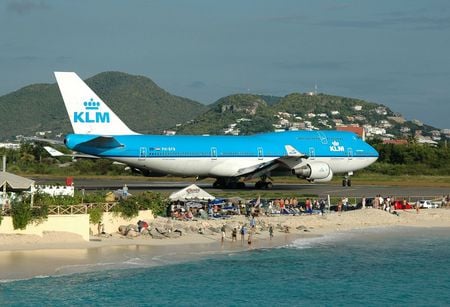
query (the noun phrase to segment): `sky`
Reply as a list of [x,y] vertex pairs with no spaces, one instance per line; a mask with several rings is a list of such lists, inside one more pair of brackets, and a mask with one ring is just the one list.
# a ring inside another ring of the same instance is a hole
[[149,77],[168,92],[209,104],[222,97],[237,93],[249,93],[282,96],[295,92],[312,92],[317,84],[318,92],[361,99],[383,104],[410,120],[416,119],[439,128],[450,128],[450,1],[446,0],[292,0],[280,1],[256,0],[76,0],[1,0],[0,5],[0,96],[34,83],[56,83],[52,71],[75,71],[84,79],[105,71],[119,71]]

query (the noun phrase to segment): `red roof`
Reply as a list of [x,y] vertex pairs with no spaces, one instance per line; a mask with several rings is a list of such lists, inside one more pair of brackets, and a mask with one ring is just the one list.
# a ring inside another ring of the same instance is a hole
[[400,145],[404,145],[408,144],[408,141],[404,139],[398,139],[394,140],[385,140],[384,139],[383,144],[389,144]]
[[343,131],[348,131],[353,132],[362,137],[364,136],[364,128],[359,126],[338,126],[337,125],[336,130]]

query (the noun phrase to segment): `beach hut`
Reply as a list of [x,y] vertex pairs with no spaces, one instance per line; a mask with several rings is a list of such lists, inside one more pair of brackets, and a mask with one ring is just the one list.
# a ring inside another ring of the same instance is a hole
[[[8,196],[7,192],[18,192],[29,191],[31,192],[34,188],[35,181],[27,178],[23,177],[4,171],[0,173],[0,189],[1,193],[0,202],[0,207],[5,208],[9,202]],[[33,199],[32,202],[33,204]]]
[[10,191],[31,191],[32,186],[34,186],[35,181],[27,178],[23,177],[7,172],[0,172],[0,189],[5,192]]
[[205,201],[209,201],[215,199],[215,197],[205,191],[196,185],[194,184],[193,184],[179,191],[173,193],[168,197],[172,201],[179,201],[183,202],[201,200]]

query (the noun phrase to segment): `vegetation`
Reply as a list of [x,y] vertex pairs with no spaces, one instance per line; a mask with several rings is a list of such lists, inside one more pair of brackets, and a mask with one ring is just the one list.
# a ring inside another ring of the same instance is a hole
[[450,174],[450,149],[442,143],[440,146],[434,147],[426,146],[412,143],[405,145],[382,144],[381,142],[374,141],[373,145],[379,153],[379,160],[371,166],[364,170],[364,172],[368,172],[392,175],[429,175],[442,176]]
[[[86,80],[86,82],[131,128],[142,133],[158,133],[175,125],[191,119],[204,112],[207,108],[200,103],[192,100],[172,95],[160,88],[149,78],[117,72],[104,72]],[[0,97],[0,140],[14,140],[16,135],[34,136],[37,131],[49,131],[66,134],[72,131],[60,93],[56,84],[34,84]]]
[[14,229],[25,229],[28,224],[33,223],[38,223],[42,222],[47,219],[48,215],[48,204],[44,201],[44,197],[40,194],[36,194],[34,197],[33,207],[31,201],[31,196],[24,197],[23,199],[13,201],[11,208],[11,211]]
[[89,219],[89,220],[91,224],[98,224],[102,221],[103,211],[102,207],[100,206],[94,206],[88,209]]
[[132,218],[137,216],[139,210],[152,210],[152,213],[156,216],[164,216],[166,212],[165,210],[167,205],[165,198],[159,193],[147,191],[143,193],[132,197],[119,200],[118,204],[113,207],[113,211],[124,218]]

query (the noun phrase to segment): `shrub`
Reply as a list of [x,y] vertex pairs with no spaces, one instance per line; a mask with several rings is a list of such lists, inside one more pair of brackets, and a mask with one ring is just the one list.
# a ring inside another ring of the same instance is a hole
[[138,216],[139,212],[139,205],[136,198],[130,197],[126,199],[121,199],[117,204],[117,205],[113,207],[113,213],[118,214],[124,218],[132,218]]
[[14,229],[25,229],[28,224],[31,220],[32,213],[31,212],[31,207],[29,203],[22,201],[18,201],[12,203],[11,211]]
[[103,210],[100,206],[96,206],[88,209],[89,216],[89,220],[91,224],[97,224],[101,222],[102,220],[103,214]]

